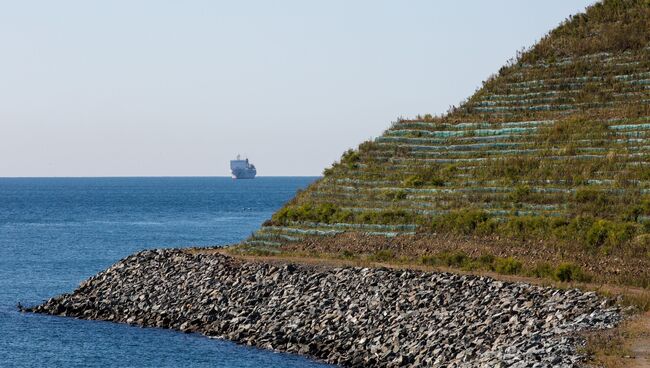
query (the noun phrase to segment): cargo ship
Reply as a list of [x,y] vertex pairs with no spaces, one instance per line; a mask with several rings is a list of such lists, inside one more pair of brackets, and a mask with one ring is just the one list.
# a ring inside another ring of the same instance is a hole
[[230,161],[230,167],[232,175],[232,178],[237,179],[254,179],[256,175],[256,169],[254,165],[249,162],[248,158],[241,159],[239,154],[236,159]]

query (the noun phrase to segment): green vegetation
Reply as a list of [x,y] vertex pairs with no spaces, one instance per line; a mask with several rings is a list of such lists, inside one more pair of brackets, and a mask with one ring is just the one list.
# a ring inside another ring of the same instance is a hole
[[285,224],[289,221],[302,222],[312,222],[328,224],[352,222],[368,224],[407,224],[414,220],[415,216],[401,209],[389,209],[382,211],[361,211],[355,212],[341,208],[336,205],[329,203],[316,204],[307,203],[295,206],[286,206],[273,215],[272,222],[267,225],[281,225]]
[[358,168],[358,162],[359,162],[361,158],[360,157],[359,152],[358,152],[351,149],[347,151],[346,151],[342,157],[341,162],[342,164],[346,165],[349,169],[354,169]]
[[353,212],[342,210],[336,206],[330,203],[314,205],[307,203],[293,207],[284,207],[273,216],[273,220],[282,223],[289,221],[306,221],[327,223],[342,222],[348,221],[354,217]]
[[[328,235],[349,230],[389,238],[403,235],[492,239],[507,239],[511,244],[576,252],[584,256],[650,261],[650,109],[648,83],[650,79],[650,0],[605,0],[587,9],[586,13],[573,16],[486,81],[475,94],[443,115],[422,115],[412,119],[399,119],[380,137],[345,152],[340,160],[324,171],[324,177],[299,194],[263,225],[273,227],[256,243],[268,247],[291,243],[297,247],[307,234]],[[472,259],[455,254],[426,261],[467,269],[476,268],[509,274],[527,273],[563,280],[575,280],[583,277],[575,268],[539,265],[529,269],[525,259]],[[376,254],[377,259],[390,258],[391,254]]]
[[389,262],[394,261],[396,257],[396,253],[394,251],[388,250],[379,250],[369,256],[369,260],[376,262]]
[[446,252],[448,253],[442,253],[437,256],[437,261],[448,267],[459,267],[457,268],[469,267],[470,258],[465,254],[461,252],[450,252],[452,253]]
[[578,266],[569,262],[564,262],[554,268],[546,263],[542,263],[538,264],[533,268],[527,272],[528,275],[540,278],[550,278],[557,281],[566,282],[571,282],[575,281],[580,282],[587,282],[591,281],[591,276],[586,273]]
[[551,266],[547,263],[539,263],[528,272],[529,275],[534,277],[541,278],[552,278],[553,276],[555,271],[552,266]]
[[590,246],[596,248],[607,247],[606,249],[620,245],[632,239],[636,235],[638,227],[636,224],[628,223],[615,223],[605,220],[595,220],[587,232],[586,237],[586,243]]
[[538,239],[571,242],[579,241],[583,246],[585,250],[608,252],[615,248],[624,246],[642,232],[642,226],[633,222],[614,222],[592,217],[576,217],[570,220],[561,218],[547,218],[536,216],[511,216],[499,221],[484,211],[467,209],[456,211],[435,217],[430,224],[432,231],[437,232],[448,232],[466,235],[489,235],[496,234],[505,235],[514,239]]
[[445,180],[443,176],[446,172],[441,172],[437,166],[433,167],[426,168],[424,169],[420,169],[414,174],[408,176],[402,181],[403,186],[408,187],[437,186],[444,186]]
[[[634,214],[625,216],[616,222],[588,215],[580,215],[573,218],[530,216],[512,214],[497,217],[484,210],[474,209],[462,209],[431,217],[413,214],[403,209],[388,209],[381,211],[370,210],[354,212],[329,203],[312,205],[307,203],[301,205],[284,207],[274,215],[271,222],[264,225],[284,225],[290,222],[311,222],[327,224],[346,223],[377,224],[381,225],[418,223],[421,229],[434,233],[448,233],[479,236],[500,235],[515,239],[527,240],[536,239],[571,244],[580,243],[585,251],[607,253],[626,247],[634,240],[644,235],[647,230],[647,225],[637,223],[634,219],[644,212],[648,202],[644,202],[631,210]],[[578,191],[575,196],[592,206],[599,202],[600,194],[595,196],[589,191]],[[384,197],[393,200],[403,199],[403,192],[392,192]],[[514,192],[518,196],[526,196],[529,190],[524,189]],[[606,201],[601,205],[605,211]]]
[[475,233],[485,233],[492,232],[494,227],[496,227],[496,223],[491,220],[489,215],[487,212],[480,210],[466,209],[464,210],[454,211],[448,214],[435,217],[431,220],[431,229],[435,232],[450,232],[468,235]]
[[[500,274],[530,276],[540,278],[549,278],[557,281],[566,282],[588,282],[592,278],[578,266],[571,263],[563,263],[554,268],[545,263],[538,264],[533,267],[528,268],[520,261],[512,257],[502,258],[487,254],[482,255],[476,258],[473,258],[461,252],[444,252],[440,254],[420,257],[420,263],[429,266],[441,266],[457,268],[468,271],[475,270],[492,271]],[[382,262],[387,262],[395,258],[395,254],[383,250],[381,254],[391,256],[382,259]],[[374,256],[370,259],[375,260]]]
[[385,199],[394,201],[401,200],[405,199],[407,196],[407,192],[403,190],[399,190],[395,191],[391,190],[387,190],[382,192],[382,195]]
[[635,50],[645,47],[650,41],[650,2],[646,0],[608,0],[597,3],[588,8],[586,12],[569,17],[560,27],[553,30],[528,52],[521,54],[521,62],[535,62],[539,60],[553,61],[560,57],[577,56],[602,52],[609,52],[623,50]]
[[554,278],[558,280],[563,282],[580,281],[589,281],[589,276],[585,275],[581,268],[573,264],[569,263],[561,263],[556,269],[553,274]]
[[495,267],[495,271],[501,274],[507,274],[511,275],[518,274],[522,271],[523,265],[520,261],[518,261],[511,257],[501,259],[497,259]]

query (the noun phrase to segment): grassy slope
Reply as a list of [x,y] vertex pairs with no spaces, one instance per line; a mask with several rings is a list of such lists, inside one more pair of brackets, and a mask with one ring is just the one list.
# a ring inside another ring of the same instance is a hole
[[[561,287],[575,286],[609,295],[623,295],[623,304],[630,304],[642,311],[650,310],[650,161],[646,150],[650,142],[650,73],[650,0],[607,0],[568,20],[485,82],[470,99],[441,116],[426,115],[397,122],[380,138],[345,153],[340,161],[324,171],[325,177],[298,195],[264,224],[263,228],[242,244],[225,251],[231,254],[266,261],[314,262],[334,265],[383,266],[486,274],[509,281],[521,281]],[[598,367],[646,367],[650,362],[650,315],[646,312],[614,330],[590,335],[586,349]],[[504,132],[513,128],[524,128],[522,132]]]
[[[650,139],[650,0],[606,0],[567,20],[538,43],[490,77],[474,95],[442,116],[427,115],[397,122],[380,138],[345,153],[340,161],[324,171],[324,178],[296,196],[245,243],[226,250],[230,254],[267,261],[314,262],[334,265],[385,266],[485,274],[505,280],[578,287],[612,295],[622,295],[624,303],[647,311],[650,307],[650,163],[646,152]],[[607,367],[650,366],[650,316],[647,312],[612,331],[590,335],[585,350],[592,356],[594,365]]]
[[[340,257],[343,253],[366,258],[387,250],[399,262],[417,263],[428,262],[448,263],[444,258],[455,251],[447,239],[456,239],[460,254],[471,261],[458,267],[471,268],[482,255],[506,259],[514,256],[522,272],[555,276],[561,263],[576,263],[576,273],[591,274],[608,282],[650,286],[650,161],[650,0],[610,0],[591,6],[586,12],[570,18],[488,80],[473,96],[441,117],[427,115],[394,123],[380,138],[345,153],[341,160],[326,170],[323,178],[295,197],[241,248],[259,253],[289,252]],[[466,244],[493,244],[480,254],[466,251]],[[354,244],[368,242],[370,238],[376,246],[359,249]],[[488,269],[497,269],[497,263],[480,265]],[[531,256],[531,247],[540,251]],[[402,245],[409,242],[417,248]]]

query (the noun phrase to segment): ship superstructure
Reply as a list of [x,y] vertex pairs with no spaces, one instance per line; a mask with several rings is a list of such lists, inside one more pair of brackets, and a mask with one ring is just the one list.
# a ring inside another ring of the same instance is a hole
[[251,179],[255,178],[257,172],[255,166],[249,162],[248,158],[242,159],[238,154],[236,159],[230,161],[230,167],[233,179]]

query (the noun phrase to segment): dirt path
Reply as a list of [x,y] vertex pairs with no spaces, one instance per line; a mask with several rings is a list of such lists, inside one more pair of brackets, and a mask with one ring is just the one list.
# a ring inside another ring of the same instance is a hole
[[630,341],[630,349],[634,357],[630,366],[632,368],[650,368],[650,312],[646,312],[633,326],[634,331],[636,336]]
[[296,263],[318,266],[335,267],[383,267],[397,269],[406,269],[424,271],[447,272],[459,274],[469,274],[489,277],[506,282],[524,282],[530,284],[542,286],[550,286],[559,288],[576,287],[586,290],[595,291],[607,295],[624,295],[650,298],[650,291],[643,288],[610,284],[576,282],[572,283],[560,282],[545,278],[541,278],[518,275],[509,275],[483,270],[464,271],[458,268],[439,266],[431,266],[409,263],[386,263],[370,261],[362,259],[344,259],[322,255],[318,257],[285,255],[271,256],[245,255],[230,252],[223,248],[188,248],[189,253],[201,253],[206,254],[219,253],[243,260],[255,262],[264,262],[277,264]]

